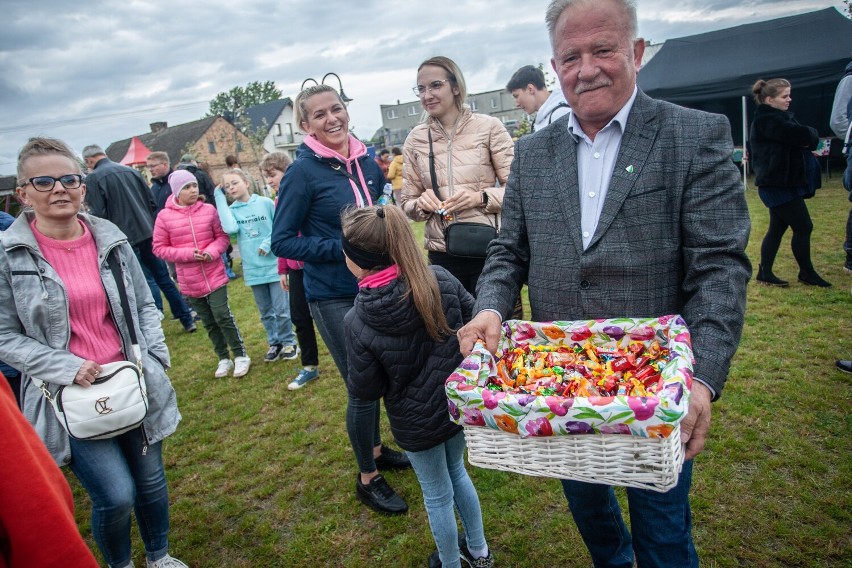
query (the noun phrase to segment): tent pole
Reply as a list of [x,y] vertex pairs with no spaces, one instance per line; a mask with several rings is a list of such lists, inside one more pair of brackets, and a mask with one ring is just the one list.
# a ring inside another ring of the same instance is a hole
[[742,164],[743,168],[743,187],[745,192],[748,188],[747,179],[748,162],[746,158],[747,138],[748,127],[747,126],[747,114],[746,110],[747,106],[746,96],[741,96],[742,112],[742,122],[743,158]]

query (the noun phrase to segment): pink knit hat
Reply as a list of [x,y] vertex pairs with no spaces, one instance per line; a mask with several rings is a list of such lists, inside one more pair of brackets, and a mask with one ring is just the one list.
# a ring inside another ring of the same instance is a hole
[[188,183],[197,183],[196,177],[191,173],[189,171],[180,169],[181,170],[176,170],[169,176],[168,181],[175,199]]

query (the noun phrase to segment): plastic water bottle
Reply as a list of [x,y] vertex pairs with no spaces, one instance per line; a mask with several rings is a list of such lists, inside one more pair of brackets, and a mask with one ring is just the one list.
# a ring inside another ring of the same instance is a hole
[[385,183],[382,194],[378,200],[378,205],[390,205],[394,204],[393,188],[391,183]]

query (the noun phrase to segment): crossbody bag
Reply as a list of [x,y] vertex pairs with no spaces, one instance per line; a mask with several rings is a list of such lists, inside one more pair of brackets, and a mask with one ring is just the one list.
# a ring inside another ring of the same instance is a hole
[[[451,222],[444,227],[444,239],[447,255],[470,258],[485,258],[487,254],[487,248],[489,244],[498,234],[497,228],[488,223],[468,222]],[[427,129],[429,152],[428,158],[432,188],[437,198],[442,200],[438,187],[436,173],[431,130]]]
[[132,342],[132,352],[137,362],[119,361],[102,365],[101,373],[91,386],[83,387],[76,383],[61,386],[55,394],[51,395],[43,381],[33,378],[33,380],[51,404],[60,423],[71,437],[84,440],[92,440],[112,438],[139,426],[147,415],[148,409],[147,392],[142,367],[141,349],[138,342],[117,254],[109,254],[108,262],[117,286],[125,319]]

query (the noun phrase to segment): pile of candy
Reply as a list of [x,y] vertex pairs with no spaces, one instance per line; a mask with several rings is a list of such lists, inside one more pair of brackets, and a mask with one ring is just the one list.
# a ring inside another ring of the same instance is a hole
[[617,348],[595,347],[591,343],[567,345],[527,345],[506,351],[496,364],[497,376],[488,380],[487,389],[541,396],[585,397],[596,396],[606,397],[615,395],[648,396],[657,393],[662,387],[661,369],[673,355],[655,340],[646,346],[642,341],[632,341],[626,350]]

